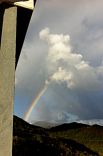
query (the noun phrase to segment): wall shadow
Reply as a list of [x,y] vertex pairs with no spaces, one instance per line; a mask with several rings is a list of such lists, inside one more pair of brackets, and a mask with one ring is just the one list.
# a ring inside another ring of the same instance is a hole
[[[17,31],[16,35],[17,33],[16,38],[16,64],[15,68],[16,68],[19,58],[22,48],[26,34],[28,27],[32,14],[33,10],[31,10],[24,8],[20,7],[17,7]],[[34,0],[34,5],[35,7],[36,0]]]

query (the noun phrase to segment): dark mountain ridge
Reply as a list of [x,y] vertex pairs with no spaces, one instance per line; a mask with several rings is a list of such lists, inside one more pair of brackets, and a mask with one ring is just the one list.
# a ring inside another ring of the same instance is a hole
[[[95,156],[99,156],[99,154],[88,148],[86,146],[79,143],[78,142],[71,139],[66,139],[65,137],[61,136],[52,136],[50,131],[40,127],[31,125],[23,120],[15,116],[14,115],[13,133],[13,156],[44,156],[78,156],[82,155]],[[73,123],[72,127],[74,125],[76,125],[77,128],[77,124]],[[65,127],[64,125],[61,126]]]
[[61,125],[60,125],[50,128],[50,131],[65,131],[70,129],[74,129],[83,128],[89,127],[90,126],[85,124],[73,122],[71,123],[65,123]]

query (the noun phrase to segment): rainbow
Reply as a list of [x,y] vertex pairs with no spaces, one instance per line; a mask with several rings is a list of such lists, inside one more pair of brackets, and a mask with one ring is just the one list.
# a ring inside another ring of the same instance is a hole
[[45,84],[39,93],[38,93],[36,97],[31,104],[29,108],[24,117],[24,120],[27,121],[28,121],[28,120],[33,109],[36,105],[38,101],[45,92],[47,90],[48,86],[49,85]]

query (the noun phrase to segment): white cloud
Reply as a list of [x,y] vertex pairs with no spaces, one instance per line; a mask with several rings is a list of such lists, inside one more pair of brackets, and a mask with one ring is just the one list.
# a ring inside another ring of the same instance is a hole
[[69,113],[65,111],[63,111],[58,113],[57,114],[57,121],[62,123],[63,122],[68,122],[66,123],[74,122],[79,120],[79,117],[76,115]]
[[[102,107],[103,101],[103,91],[97,91],[103,88],[103,65],[99,63],[103,60],[103,22],[103,18],[102,14],[103,10],[103,1],[99,0],[71,0],[65,0],[65,4],[63,0],[50,0],[52,1],[44,0],[38,0],[31,21],[23,48],[18,68],[16,72],[16,96],[18,100],[18,106],[22,112],[21,108],[24,104],[29,106],[30,103],[40,90],[43,85],[45,80],[47,85],[50,83],[47,77],[52,78],[53,74],[62,75],[57,78],[58,81],[54,80],[53,82],[64,83],[71,89],[68,89],[62,85],[52,84],[56,87],[50,89],[55,94],[51,95],[49,90],[52,83],[47,91],[48,95],[44,98],[49,100],[45,102],[50,109],[50,103],[51,103],[53,110],[55,106],[59,110],[60,107],[68,112],[76,114],[85,119],[88,118],[99,118],[103,117],[103,111]],[[47,55],[47,45],[42,42],[37,34],[47,25],[50,29],[47,35],[50,40],[50,35],[53,43],[49,40],[45,43],[48,43],[49,49],[48,58]],[[62,50],[56,57],[55,54],[49,52],[56,49],[57,51],[59,46]],[[60,40],[64,41],[64,36],[70,37],[68,43],[63,43],[59,42]],[[47,109],[45,112],[42,108],[41,110],[43,115],[41,118],[47,113]],[[49,33],[51,29],[55,33],[53,34]],[[56,43],[58,40],[58,44],[54,44],[54,37]],[[88,92],[83,92],[84,89],[88,90]],[[70,51],[72,52],[68,54],[68,58],[66,54]],[[50,112],[48,112],[47,119],[50,114]],[[44,61],[47,56],[47,62]],[[64,49],[65,53],[61,53]],[[36,118],[37,114],[41,116],[37,113],[34,118]],[[62,35],[64,34],[68,34],[70,35]],[[92,67],[96,65],[98,67]],[[73,75],[71,76],[65,76],[67,75]],[[61,87],[58,90],[57,87]],[[80,90],[76,90],[77,87]],[[70,110],[70,104],[72,107]],[[72,94],[72,97],[69,95]],[[59,34],[62,32],[63,34]],[[58,96],[55,95],[58,94]],[[53,118],[53,112],[52,115]]]
[[103,90],[103,84],[102,86],[103,80],[100,80],[99,77],[101,73],[102,67],[102,65],[97,68],[98,67],[93,67],[89,65],[89,63],[84,60],[82,55],[75,52],[72,49],[70,41],[70,37],[69,35],[57,34],[51,34],[49,28],[46,28],[41,31],[40,32],[40,38],[48,43],[49,48],[47,58],[47,69],[49,74],[49,78],[53,81],[57,82],[58,83],[66,82],[68,88],[76,88],[84,90],[99,90],[102,88]]
[[63,70],[60,66],[58,70],[58,71],[54,73],[51,77],[51,81],[56,81],[57,83],[61,82],[59,83],[64,82],[66,81],[67,83],[67,87],[69,88],[73,88],[75,85],[72,79],[73,79],[73,77],[72,72],[70,72],[68,73],[64,68]]
[[81,123],[91,125],[95,125],[95,124],[103,126],[103,119],[93,119],[91,120],[77,120],[78,123]]

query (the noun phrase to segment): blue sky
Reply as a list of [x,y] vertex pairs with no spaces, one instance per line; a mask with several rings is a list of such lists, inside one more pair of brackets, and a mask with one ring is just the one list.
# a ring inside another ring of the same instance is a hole
[[48,81],[47,89],[38,101],[32,111],[28,121],[33,122],[40,120],[52,121],[59,122],[68,122],[78,120],[88,120],[103,119],[103,111],[102,107],[103,103],[103,15],[102,17],[103,9],[103,2],[100,0],[63,0],[65,1],[59,0],[41,0],[43,1],[38,0],[32,16],[28,31],[24,43],[16,72],[15,91],[15,99],[14,114],[15,114],[23,118],[25,114],[28,110],[32,102]]

